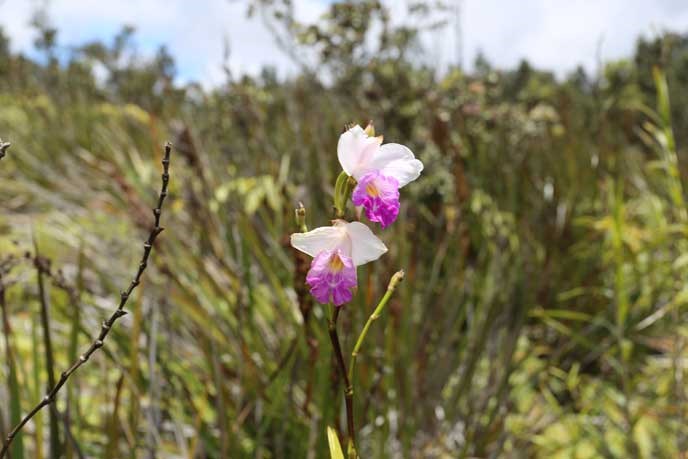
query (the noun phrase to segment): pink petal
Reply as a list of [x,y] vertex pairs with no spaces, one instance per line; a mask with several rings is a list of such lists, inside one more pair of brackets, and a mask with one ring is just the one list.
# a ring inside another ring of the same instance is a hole
[[352,200],[355,205],[364,207],[366,216],[370,221],[380,223],[383,229],[395,221],[399,212],[399,182],[393,177],[382,175],[378,170],[365,175],[359,180],[357,185],[352,194]]
[[351,258],[346,255],[340,250],[327,250],[318,254],[312,261],[310,270],[307,274],[306,281],[311,288],[311,293],[317,301],[323,304],[331,302],[336,306],[340,306],[351,301],[353,297],[353,290],[357,285],[357,276],[356,269]]

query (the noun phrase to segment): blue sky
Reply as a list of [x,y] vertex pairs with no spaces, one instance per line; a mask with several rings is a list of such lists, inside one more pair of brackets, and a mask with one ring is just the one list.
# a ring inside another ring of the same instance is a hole
[[[599,60],[615,59],[629,55],[639,34],[651,36],[665,29],[688,32],[688,0],[447,0],[460,2],[463,64],[469,66],[480,49],[492,63],[510,68],[526,57],[536,66],[551,69],[562,75],[581,64],[594,73]],[[222,63],[226,42],[230,47],[229,65],[235,73],[256,73],[265,65],[275,66],[281,74],[293,73],[295,66],[279,50],[269,32],[259,19],[246,19],[246,0],[53,0],[48,3],[50,17],[59,30],[60,44],[68,46],[94,39],[110,40],[124,23],[137,28],[136,41],[141,54],[152,53],[160,44],[165,44],[176,58],[180,81],[196,80],[210,86],[223,80]],[[27,25],[38,0],[0,0],[0,16],[16,50],[31,51],[33,38],[32,31]],[[455,23],[451,17],[447,29],[424,36],[425,43],[433,51],[427,54],[428,60],[441,66],[456,62],[457,38]],[[298,17],[305,21],[315,21],[327,8],[330,0],[294,0]],[[411,0],[382,0],[390,6],[395,21],[404,23],[406,7]]]

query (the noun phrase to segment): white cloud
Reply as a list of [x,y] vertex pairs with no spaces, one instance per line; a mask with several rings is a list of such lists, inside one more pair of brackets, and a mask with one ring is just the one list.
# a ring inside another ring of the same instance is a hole
[[537,67],[553,69],[560,75],[582,63],[588,71],[596,71],[598,58],[602,60],[615,59],[630,55],[640,34],[650,35],[666,29],[688,32],[688,2],[677,0],[571,0],[561,1],[539,0],[506,1],[494,0],[465,0],[463,9],[464,43],[467,58],[471,59],[480,48],[492,62],[502,66],[515,66],[519,60],[526,57]]
[[[622,57],[631,53],[638,35],[655,33],[667,28],[682,31],[688,31],[688,3],[684,0],[452,0],[461,1],[463,61],[469,68],[478,50],[482,50],[491,62],[501,67],[514,67],[521,58],[527,58],[537,67],[554,69],[560,75],[582,64],[590,71],[595,70],[598,57],[603,60]],[[246,15],[247,1],[229,0],[120,0],[111,2],[100,0],[52,0],[49,10],[52,21],[59,30],[60,44],[73,45],[94,39],[110,39],[123,23],[137,27],[137,42],[143,52],[152,52],[158,45],[165,44],[176,58],[181,80],[195,79],[209,85],[220,82],[223,76],[221,67],[225,40],[229,41],[231,51],[229,66],[235,72],[257,73],[265,64],[273,66],[283,73],[294,71],[295,67],[277,47],[270,33],[258,18],[248,19]],[[15,48],[26,51],[32,47],[33,32],[27,25],[35,3],[27,0],[0,0],[0,16]],[[425,43],[434,49],[428,55],[431,63],[455,63],[457,54],[456,25],[449,15],[450,23],[446,30],[426,37]],[[315,20],[326,10],[329,0],[295,0],[298,16],[306,20]],[[395,16],[402,17],[409,0],[386,0]]]

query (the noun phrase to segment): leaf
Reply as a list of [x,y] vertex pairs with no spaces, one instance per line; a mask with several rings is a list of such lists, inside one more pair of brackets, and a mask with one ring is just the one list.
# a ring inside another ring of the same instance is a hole
[[344,459],[344,454],[336,432],[331,426],[327,426],[327,433],[330,452],[331,459]]
[[660,116],[663,123],[667,126],[671,126],[671,117],[668,85],[664,73],[657,67],[653,67],[653,76],[657,90],[657,111]]

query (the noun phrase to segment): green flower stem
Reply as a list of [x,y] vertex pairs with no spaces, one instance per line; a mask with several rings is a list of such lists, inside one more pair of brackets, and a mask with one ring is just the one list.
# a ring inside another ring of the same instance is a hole
[[344,380],[347,421],[348,438],[347,453],[348,459],[357,459],[358,456],[355,445],[355,432],[353,398],[354,393],[353,384],[354,369],[356,358],[371,325],[381,314],[399,282],[403,279],[404,274],[403,270],[394,274],[390,281],[386,292],[365,325],[357,341],[351,356],[350,366],[348,372],[345,363],[336,327],[340,309],[339,307],[335,307],[330,304],[331,314],[328,324],[328,328],[329,334],[339,369]]
[[402,269],[393,275],[388,285],[386,293],[378,304],[374,311],[368,319],[363,329],[358,338],[351,355],[348,379],[353,385],[353,381],[355,365],[357,356],[362,346],[366,336],[372,323],[378,319],[399,283],[403,279],[405,274]]

